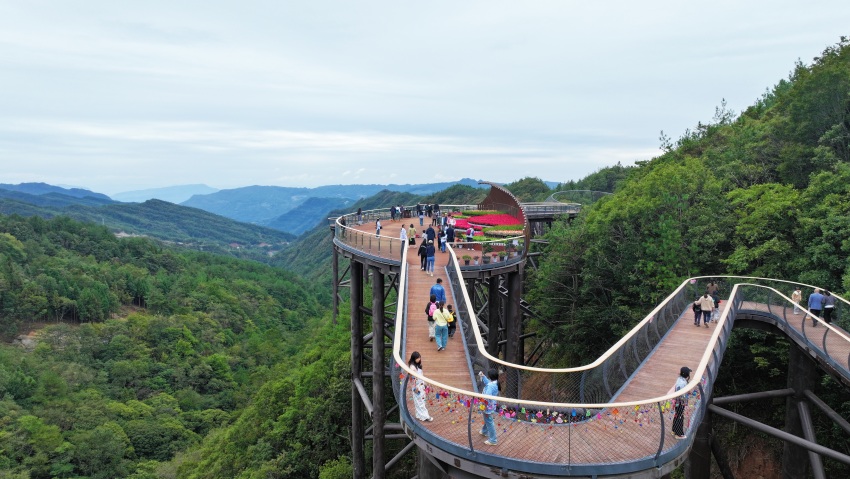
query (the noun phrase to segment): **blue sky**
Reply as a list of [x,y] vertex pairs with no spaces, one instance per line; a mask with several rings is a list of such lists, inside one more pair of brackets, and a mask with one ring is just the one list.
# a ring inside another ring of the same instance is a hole
[[469,177],[505,183],[529,175],[556,182],[578,179],[605,166],[649,159],[658,154],[660,130],[675,139],[698,122],[709,122],[722,99],[739,113],[790,72],[798,59],[806,63],[850,31],[850,3],[845,1],[579,2],[434,1],[430,2],[366,1],[146,1],[142,2],[30,0],[0,2],[0,184],[36,181],[83,187],[107,194],[198,182],[221,189],[251,185],[312,186],[341,183],[421,183]]

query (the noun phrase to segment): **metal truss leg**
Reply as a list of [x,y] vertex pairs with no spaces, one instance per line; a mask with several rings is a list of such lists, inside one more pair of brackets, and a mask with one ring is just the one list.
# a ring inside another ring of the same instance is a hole
[[[805,400],[803,391],[814,389],[816,379],[820,376],[814,363],[807,354],[792,343],[790,347],[787,381],[788,387],[795,391],[794,396],[789,396],[786,402],[785,432],[798,437],[803,437],[803,429],[798,404]],[[786,441],[783,446],[782,467],[782,478],[787,479],[794,479],[808,476],[809,457],[806,449]]]

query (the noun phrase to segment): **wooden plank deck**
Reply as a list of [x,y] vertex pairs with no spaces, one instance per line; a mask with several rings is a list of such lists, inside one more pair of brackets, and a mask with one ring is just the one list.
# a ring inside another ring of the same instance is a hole
[[679,318],[648,359],[634,374],[626,386],[614,400],[616,402],[624,402],[635,401],[666,395],[678,378],[681,367],[685,366],[695,370],[718,323],[709,323],[709,328],[705,328],[702,324],[695,326],[693,320],[693,313],[689,308]]
[[[665,409],[663,431],[657,405],[621,410],[610,408],[581,422],[572,424],[537,424],[496,417],[499,446],[486,446],[478,433],[483,423],[473,404],[472,423],[468,424],[470,407],[465,404],[468,397],[451,394],[442,396],[432,389],[429,394],[428,408],[435,421],[420,424],[431,432],[463,448],[472,447],[478,451],[531,462],[569,464],[625,463],[654,456],[663,437],[665,451],[679,442],[670,433],[673,412]],[[455,304],[444,270],[450,255],[437,251],[434,277],[420,270],[420,259],[416,254],[419,242],[408,251],[408,319],[405,349],[408,357],[414,349],[422,354],[424,374],[428,379],[466,390],[473,389],[460,336],[450,339],[446,351],[437,352],[436,343],[428,340],[428,325],[424,311],[430,289],[438,276],[443,278],[449,304]],[[709,328],[694,325],[692,311],[687,309],[614,400],[618,402],[638,401],[666,395],[676,380],[682,365],[695,370],[718,323],[709,323]],[[829,334],[826,346],[836,361],[849,369],[850,343],[834,334]],[[398,238],[400,228],[413,222],[418,232],[423,232],[416,218],[397,221],[383,221],[382,236]],[[805,332],[812,341],[821,346],[825,328],[813,328],[806,324]],[[373,225],[365,224],[357,229],[374,234]],[[801,318],[790,325],[799,331],[803,331]],[[690,427],[691,407],[686,412],[686,428]],[[750,304],[748,309],[759,309],[759,305]],[[412,400],[408,400],[408,409],[413,410]]]

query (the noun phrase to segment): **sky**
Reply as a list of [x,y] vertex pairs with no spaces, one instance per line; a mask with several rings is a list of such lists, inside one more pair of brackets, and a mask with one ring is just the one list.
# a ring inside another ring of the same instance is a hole
[[86,188],[106,194],[186,184],[203,184],[222,189],[254,185],[299,186],[443,182],[465,177],[505,183],[529,176],[551,181],[577,180],[604,167],[650,159],[660,154],[660,131],[675,140],[699,122],[710,122],[721,102],[740,113],[791,72],[797,60],[806,64],[850,31],[850,2],[840,1],[552,1],[432,1],[426,2],[318,0],[300,1],[77,1],[5,0],[0,3],[0,183],[40,182]]

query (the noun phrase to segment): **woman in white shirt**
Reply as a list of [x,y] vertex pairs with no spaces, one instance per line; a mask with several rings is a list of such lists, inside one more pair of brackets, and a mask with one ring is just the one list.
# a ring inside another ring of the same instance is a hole
[[[413,385],[411,391],[415,408],[415,415],[418,420],[423,421],[434,421],[428,412],[425,400],[426,396],[426,388],[423,380],[416,377],[412,377],[413,381]],[[422,375],[421,355],[418,351],[414,351],[411,355],[408,365],[415,373]]]

